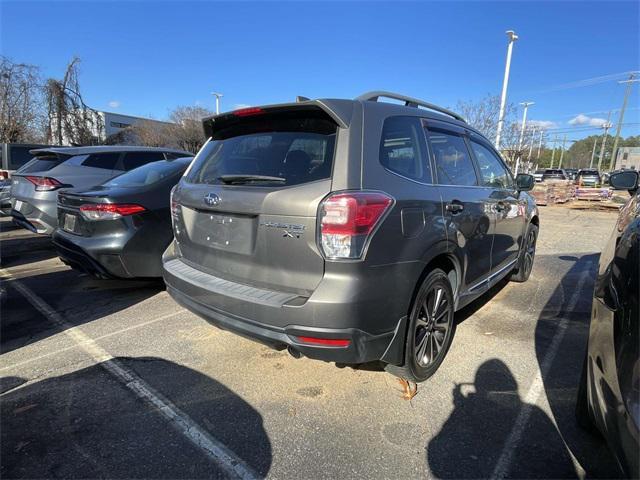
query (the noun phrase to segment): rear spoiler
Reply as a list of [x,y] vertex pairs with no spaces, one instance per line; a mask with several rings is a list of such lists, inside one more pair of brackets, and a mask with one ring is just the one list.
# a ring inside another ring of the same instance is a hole
[[303,115],[306,113],[313,114],[324,114],[330,118],[341,128],[348,128],[351,121],[354,105],[354,101],[346,100],[323,99],[319,100],[304,101],[293,103],[280,104],[245,108],[205,118],[202,121],[206,137],[212,137],[215,132],[231,126],[251,117],[258,117],[264,115],[273,115],[288,112]]

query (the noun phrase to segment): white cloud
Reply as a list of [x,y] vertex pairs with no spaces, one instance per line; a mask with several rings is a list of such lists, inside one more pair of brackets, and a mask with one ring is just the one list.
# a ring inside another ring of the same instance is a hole
[[557,126],[556,122],[551,121],[539,120],[532,120],[528,122],[528,124],[535,127],[543,129],[549,129],[556,128]]
[[119,108],[121,104],[121,102],[117,100],[112,100],[108,102],[108,106],[115,109]]
[[583,114],[579,114],[567,122],[571,125],[587,125],[596,127],[600,127],[606,123],[606,120],[602,118],[592,117]]

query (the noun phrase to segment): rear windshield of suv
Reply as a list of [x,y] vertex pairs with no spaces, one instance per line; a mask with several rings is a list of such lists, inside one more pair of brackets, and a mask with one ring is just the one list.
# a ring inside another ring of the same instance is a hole
[[104,186],[111,187],[137,187],[150,186],[170,177],[183,173],[186,169],[190,162],[190,159],[181,160],[164,160],[148,163],[116,177],[105,183]]
[[16,171],[16,173],[21,174],[37,172],[42,172],[50,170],[63,162],[69,158],[68,156],[54,155],[49,156],[39,156],[34,158],[25,164]]
[[578,172],[578,175],[583,176],[598,176],[599,174],[597,170],[582,170]]
[[267,123],[258,123],[237,130],[240,135],[210,140],[198,154],[186,179],[189,183],[206,184],[237,184],[261,186],[288,186],[306,183],[330,177],[333,161],[336,132],[336,125],[327,120],[317,119],[296,120],[294,125],[291,119],[272,119]]

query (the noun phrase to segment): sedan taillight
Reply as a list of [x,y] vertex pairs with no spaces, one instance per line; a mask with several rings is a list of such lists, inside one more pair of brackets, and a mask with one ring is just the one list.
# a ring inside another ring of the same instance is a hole
[[54,178],[47,177],[27,176],[26,179],[30,182],[35,185],[35,191],[52,191],[64,186],[64,184]]
[[349,192],[332,194],[321,203],[319,211],[320,229],[319,241],[321,249],[327,259],[357,259],[361,258],[368,243],[378,224],[394,203],[393,197],[381,192],[361,192]]
[[80,211],[84,218],[91,221],[104,220],[111,220],[144,212],[146,209],[140,205],[132,204],[85,204],[80,207]]

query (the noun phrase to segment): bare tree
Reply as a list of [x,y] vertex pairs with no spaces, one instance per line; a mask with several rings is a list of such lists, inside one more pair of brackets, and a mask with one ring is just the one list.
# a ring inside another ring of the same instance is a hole
[[[496,135],[500,108],[500,100],[498,96],[488,95],[477,101],[459,101],[456,107],[457,111],[465,118],[470,125],[478,130],[492,142]],[[526,129],[523,144],[519,144],[521,124],[515,120],[516,108],[512,103],[506,105],[503,129],[501,139],[500,151],[507,162],[513,166],[518,156],[526,158],[532,137],[532,130]]]
[[59,144],[69,143],[75,145],[83,145],[100,143],[104,130],[103,117],[95,110],[86,105],[80,92],[79,77],[79,58],[74,57],[68,65],[64,76],[61,80],[55,79],[48,79],[45,86],[45,93],[48,122],[47,131],[47,137],[49,141]]
[[174,109],[170,115],[170,119],[173,124],[170,129],[172,132],[178,147],[184,150],[196,153],[204,144],[206,140],[201,119],[213,115],[213,112],[205,108],[194,106],[181,106]]
[[42,142],[41,127],[43,117],[42,104],[42,94],[40,73],[38,67],[21,63],[15,63],[6,57],[0,55],[0,142]]

